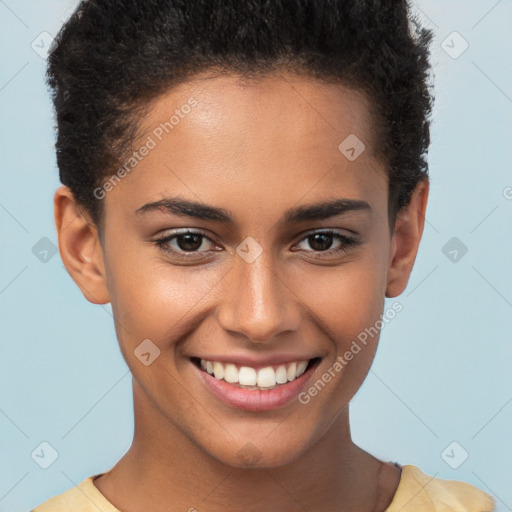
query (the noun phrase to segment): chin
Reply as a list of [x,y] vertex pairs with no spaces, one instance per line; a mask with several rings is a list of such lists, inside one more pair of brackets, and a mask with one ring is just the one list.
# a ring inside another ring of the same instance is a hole
[[300,457],[309,447],[310,440],[306,435],[301,439],[284,439],[280,436],[273,439],[252,440],[248,436],[246,441],[240,440],[228,442],[230,446],[216,446],[209,450],[210,455],[224,464],[233,467],[244,469],[268,469],[275,468],[292,463]]

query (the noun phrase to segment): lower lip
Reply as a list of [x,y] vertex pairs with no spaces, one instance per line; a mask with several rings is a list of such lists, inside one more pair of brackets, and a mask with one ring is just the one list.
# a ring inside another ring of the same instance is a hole
[[254,412],[258,412],[274,410],[287,404],[296,399],[306,385],[311,373],[311,368],[308,368],[306,372],[296,379],[271,390],[253,390],[236,387],[222,380],[218,380],[192,363],[208,389],[224,403],[234,408]]

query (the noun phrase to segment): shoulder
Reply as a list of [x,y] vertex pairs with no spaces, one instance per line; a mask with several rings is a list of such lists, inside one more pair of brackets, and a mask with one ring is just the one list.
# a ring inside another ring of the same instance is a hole
[[495,504],[493,498],[478,488],[468,483],[454,480],[446,480],[435,478],[424,473],[414,465],[404,465],[402,469],[402,476],[394,498],[385,512],[490,512],[495,511]]
[[87,478],[77,485],[69,489],[63,493],[53,497],[35,508],[30,512],[67,512],[72,509],[75,512],[98,512],[99,509],[103,512],[119,512],[100,492],[95,486],[93,482],[94,478],[100,475],[94,475]]

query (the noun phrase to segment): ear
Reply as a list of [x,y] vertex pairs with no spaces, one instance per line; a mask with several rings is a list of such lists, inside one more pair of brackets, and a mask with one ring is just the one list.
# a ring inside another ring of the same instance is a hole
[[423,180],[416,187],[412,194],[410,202],[398,213],[391,245],[390,265],[387,278],[386,297],[395,297],[401,294],[406,288],[415,260],[419,245],[423,232],[427,202],[429,190],[429,184],[428,180]]
[[58,244],[61,257],[66,269],[85,297],[90,302],[96,304],[104,304],[110,302],[106,281],[106,275],[102,248],[97,229],[90,217],[77,203],[70,189],[66,186],[62,186],[57,189],[54,198],[54,216],[58,239]]

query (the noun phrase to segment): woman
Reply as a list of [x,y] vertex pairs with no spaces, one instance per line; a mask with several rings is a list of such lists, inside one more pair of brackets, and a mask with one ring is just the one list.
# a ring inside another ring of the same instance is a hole
[[109,1],[83,1],[58,36],[49,58],[48,81],[52,89],[58,124],[57,155],[62,185],[55,194],[55,218],[62,261],[88,301],[97,304],[111,303],[120,348],[133,376],[135,434],[131,448],[110,471],[87,478],[80,485],[34,509],[38,512],[67,510],[140,512],[149,510],[380,512],[452,510],[480,512],[493,510],[492,498],[469,484],[432,478],[416,467],[378,460],[351,441],[348,405],[366,377],[374,357],[381,327],[391,311],[384,311],[384,298],[398,297],[406,287],[422,235],[429,188],[426,159],[432,98],[427,84],[429,31],[419,28],[413,32],[406,2],[318,1]]

